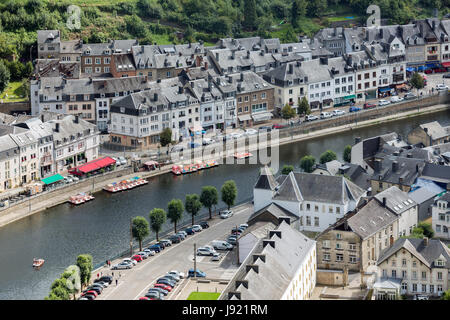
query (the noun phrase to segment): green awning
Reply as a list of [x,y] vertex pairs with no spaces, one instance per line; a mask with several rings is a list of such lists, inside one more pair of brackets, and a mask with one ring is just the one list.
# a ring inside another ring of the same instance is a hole
[[350,96],[346,96],[341,99],[347,100],[351,99],[355,99],[357,97],[354,95],[348,95]]
[[65,179],[59,174],[55,174],[55,175],[45,178],[41,180],[45,185],[48,185],[59,181]]

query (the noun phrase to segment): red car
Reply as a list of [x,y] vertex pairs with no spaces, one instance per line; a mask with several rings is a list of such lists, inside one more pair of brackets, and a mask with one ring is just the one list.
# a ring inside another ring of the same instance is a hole
[[87,294],[92,295],[95,297],[99,296],[98,295],[97,292],[96,292],[92,290],[88,290],[90,291],[86,291],[82,293],[81,292],[81,296],[83,296]]
[[423,72],[426,74],[430,74],[433,73],[433,70],[431,69],[427,69]]
[[376,108],[376,105],[374,104],[370,104],[366,103],[363,105],[363,109],[367,109]]
[[285,127],[285,125],[279,124],[274,124],[272,127],[272,129],[281,129]]
[[150,298],[146,297],[140,297],[139,300],[150,300]]
[[169,292],[172,290],[172,287],[161,283],[157,283],[153,286],[156,288],[160,288]]
[[135,255],[130,258],[136,261],[139,262],[141,262],[143,260],[141,256],[139,255]]

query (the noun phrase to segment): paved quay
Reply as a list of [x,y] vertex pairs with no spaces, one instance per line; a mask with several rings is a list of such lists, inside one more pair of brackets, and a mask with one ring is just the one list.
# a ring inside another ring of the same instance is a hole
[[[248,203],[232,208],[234,215],[227,219],[221,219],[216,216],[209,221],[210,227],[188,237],[180,243],[175,244],[152,256],[140,262],[130,270],[111,270],[105,266],[94,271],[92,275],[92,281],[96,278],[98,273],[111,275],[114,271],[114,280],[112,284],[101,293],[96,300],[136,300],[143,296],[158,278],[164,275],[171,270],[175,270],[187,273],[188,269],[193,268],[194,246],[194,242],[199,247],[208,244],[212,241],[218,239],[225,239],[230,233],[231,229],[237,225],[245,223],[253,212],[253,205]],[[208,278],[226,280],[230,280],[238,267],[235,254],[236,248],[229,252],[221,251],[217,251],[225,255],[220,261],[211,261],[211,258],[205,256],[197,257],[197,268],[206,273]],[[184,299],[186,292],[185,287],[192,284],[187,279],[179,283],[165,299]],[[118,263],[123,259],[111,261],[111,265]],[[116,285],[115,279],[118,279],[118,284]]]

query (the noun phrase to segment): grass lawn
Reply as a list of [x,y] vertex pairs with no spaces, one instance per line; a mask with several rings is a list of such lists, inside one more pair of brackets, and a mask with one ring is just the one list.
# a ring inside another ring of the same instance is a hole
[[[0,99],[4,102],[17,102],[28,101],[25,97],[25,89],[22,85],[21,81],[17,82],[9,82],[8,86],[4,92],[0,94]],[[8,95],[7,97],[5,96]]]
[[204,292],[193,292],[188,296],[187,300],[217,300],[220,295],[220,293]]

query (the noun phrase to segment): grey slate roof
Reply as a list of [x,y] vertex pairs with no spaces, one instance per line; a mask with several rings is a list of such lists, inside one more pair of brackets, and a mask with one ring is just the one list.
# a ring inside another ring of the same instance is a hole
[[[381,170],[377,171],[376,166],[371,179],[395,184],[399,184],[401,178],[402,180],[401,185],[411,186],[421,174],[422,171],[425,166],[425,162],[421,159],[407,158],[399,156],[387,156],[381,160],[382,165]],[[398,168],[394,173],[393,169],[393,163],[397,161]]]
[[371,199],[355,214],[348,219],[348,224],[355,233],[363,239],[365,239],[382,230],[391,224],[399,217],[393,213],[374,199]]
[[417,203],[412,200],[407,193],[403,192],[397,186],[393,186],[373,196],[382,204],[384,198],[386,198],[386,206],[393,212],[398,215],[407,210],[417,205]]
[[430,180],[437,182],[450,183],[450,166],[438,165],[439,164],[426,163],[424,168],[422,172],[421,178],[422,178]]
[[59,30],[38,30],[37,33],[37,39],[38,43],[56,43],[60,42],[60,34]]
[[434,140],[443,138],[449,136],[450,134],[448,127],[442,127],[439,122],[435,121],[419,125],[423,130],[427,129],[428,130],[427,134]]
[[378,265],[398,251],[404,248],[408,251],[428,267],[431,268],[437,267],[435,265],[435,260],[439,258],[442,255],[446,260],[445,268],[450,270],[450,249],[443,243],[439,240],[435,239],[428,239],[428,245],[425,246],[424,239],[414,239],[400,238],[390,247],[382,251],[379,258],[377,262]]
[[266,166],[260,169],[260,175],[254,187],[256,189],[260,189],[275,190],[275,189],[278,185],[278,184],[269,168]]
[[[271,203],[265,207],[255,212],[249,217],[248,222],[252,221],[262,214],[268,212],[276,218],[286,217],[290,217],[291,224],[294,221],[298,220],[297,216],[291,212],[280,206],[275,203]],[[256,223],[259,221],[255,219]]]

